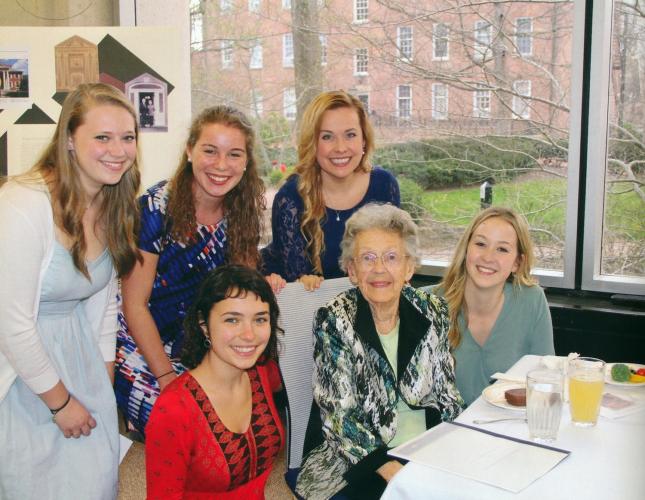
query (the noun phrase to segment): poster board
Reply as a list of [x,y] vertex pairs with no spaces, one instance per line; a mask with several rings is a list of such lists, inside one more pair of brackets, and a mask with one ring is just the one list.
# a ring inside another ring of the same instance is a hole
[[189,56],[187,47],[182,44],[179,30],[174,27],[0,27],[0,175],[14,175],[25,171],[31,167],[53,134],[65,95],[79,83],[97,81],[109,83],[121,89],[133,103],[140,124],[139,147],[141,156],[142,184],[143,190],[161,179],[170,177],[177,166],[190,124],[190,75],[182,74],[182,58]]

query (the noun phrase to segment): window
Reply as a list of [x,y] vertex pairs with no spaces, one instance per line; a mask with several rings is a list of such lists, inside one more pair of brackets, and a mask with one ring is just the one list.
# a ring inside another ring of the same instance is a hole
[[294,67],[294,56],[293,37],[293,33],[287,33],[283,35],[283,67]]
[[473,116],[476,118],[490,118],[491,106],[491,91],[487,89],[478,89],[474,92],[473,99]]
[[328,47],[327,36],[322,34],[321,34],[319,38],[320,38],[321,52],[321,63],[322,67],[327,65],[328,51]]
[[203,49],[203,14],[201,10],[201,2],[198,0],[190,0],[190,12],[191,34],[191,49],[197,51]]
[[234,0],[220,0],[220,10],[223,12],[228,12],[232,9],[233,1]]
[[448,43],[449,31],[448,25],[441,23],[437,23],[433,25],[432,41],[433,39],[433,60],[448,60],[449,56],[449,47]]
[[355,49],[354,58],[354,75],[368,75],[368,48],[359,48]]
[[480,60],[488,58],[491,56],[490,48],[492,40],[492,25],[487,21],[478,21],[475,23],[474,36],[474,50],[473,55],[475,60]]
[[283,94],[283,111],[284,117],[288,120],[295,120],[297,112],[296,95],[295,88],[292,87],[284,89]]
[[528,17],[516,18],[516,24],[515,29],[516,31],[515,40],[517,51],[520,55],[529,56],[532,54],[532,18]]
[[354,22],[364,22],[368,21],[368,0],[354,0]]
[[263,66],[263,48],[260,40],[255,40],[251,48],[249,67],[251,69],[261,69]]
[[255,117],[261,117],[263,113],[263,105],[262,94],[257,90],[251,90],[251,112]]
[[369,94],[367,93],[360,93],[355,96],[361,101],[366,112],[367,113],[369,114],[370,109],[369,104]]
[[220,42],[221,58],[221,65],[222,69],[230,69],[233,64],[233,40],[223,40]]
[[259,0],[249,0],[248,3],[248,8],[250,12],[258,12],[260,11],[261,1]]
[[615,293],[631,293],[643,295],[645,290],[645,228],[643,216],[645,209],[644,181],[645,177],[643,139],[645,135],[645,123],[643,116],[645,97],[645,66],[642,62],[645,43],[645,18],[633,2],[608,1],[606,6],[594,10],[594,27],[600,28],[592,34],[592,45],[590,79],[589,139],[587,149],[588,168],[584,232],[582,288]]
[[528,100],[531,96],[531,81],[527,80],[518,80],[513,82],[513,91],[514,93],[512,101],[513,118],[520,119],[530,119],[530,108]]
[[408,61],[412,61],[413,51],[413,31],[412,27],[408,26],[400,26],[397,30],[397,45],[400,59]]
[[285,9],[291,9],[291,0],[282,0],[282,8]]
[[408,120],[411,118],[412,108],[412,95],[411,86],[407,85],[397,85],[397,117],[400,119]]
[[432,118],[436,120],[446,120],[448,117],[448,89],[446,85],[441,83],[434,83],[432,86]]

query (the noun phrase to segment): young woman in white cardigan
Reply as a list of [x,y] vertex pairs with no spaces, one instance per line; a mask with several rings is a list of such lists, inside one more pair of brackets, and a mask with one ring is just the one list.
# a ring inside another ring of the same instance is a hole
[[135,232],[139,220],[135,200],[140,180],[137,159],[137,124],[134,109],[121,92],[106,84],[83,84],[67,95],[54,136],[39,160],[27,174],[11,178],[0,190],[0,443],[0,498],[77,498],[110,499],[116,498],[119,444],[116,408],[112,385],[115,350],[117,277],[127,274],[137,259]]

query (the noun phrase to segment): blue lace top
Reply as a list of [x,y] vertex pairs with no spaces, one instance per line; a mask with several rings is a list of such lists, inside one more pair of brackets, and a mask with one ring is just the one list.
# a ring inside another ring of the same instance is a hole
[[[265,274],[277,273],[290,282],[306,274],[314,274],[312,264],[306,250],[306,241],[300,230],[301,217],[304,209],[303,202],[297,190],[298,176],[293,174],[275,196],[272,209],[272,229],[273,241],[262,250],[263,265]],[[370,202],[391,203],[400,207],[400,195],[398,183],[391,173],[376,166],[371,172],[367,191],[363,199],[354,207],[346,210],[337,210],[326,208],[326,214],[321,221],[321,227],[324,234],[325,249],[321,257],[323,276],[327,278],[337,278],[345,275],[339,267],[340,247],[347,219],[362,206]]]

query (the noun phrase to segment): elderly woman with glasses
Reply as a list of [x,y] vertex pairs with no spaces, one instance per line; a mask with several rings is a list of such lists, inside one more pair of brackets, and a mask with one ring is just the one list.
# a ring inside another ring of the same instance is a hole
[[322,425],[322,443],[307,454],[298,478],[296,492],[305,498],[328,498],[339,492],[341,498],[379,498],[387,483],[403,465],[386,454],[388,450],[422,433],[439,414],[443,421],[453,420],[461,410],[463,402],[455,386],[454,367],[447,336],[449,327],[447,306],[442,298],[415,289],[406,283],[412,277],[417,261],[417,228],[407,212],[390,205],[368,204],[357,211],[347,222],[341,247],[340,265],[356,287],[339,295],[318,311],[314,323],[314,361],[313,390]]

